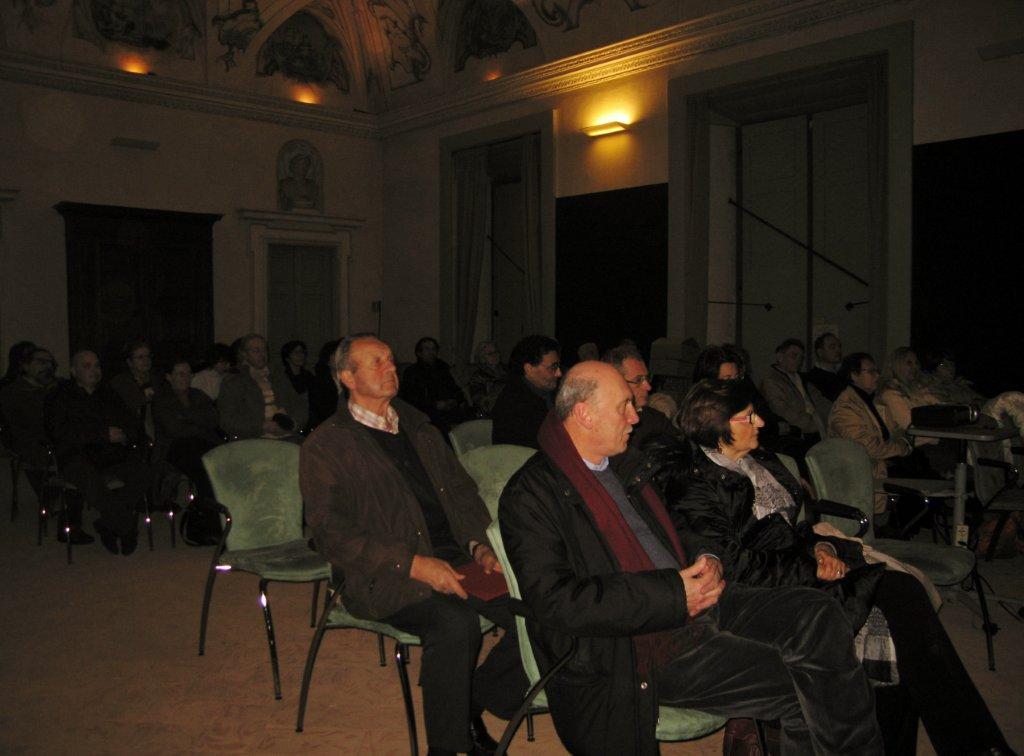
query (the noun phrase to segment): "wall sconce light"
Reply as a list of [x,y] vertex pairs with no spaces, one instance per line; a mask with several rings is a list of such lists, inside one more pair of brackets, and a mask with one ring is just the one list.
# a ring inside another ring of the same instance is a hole
[[126,54],[119,57],[118,62],[119,69],[124,72],[140,75],[154,75],[150,69],[147,60],[139,55],[131,54]]
[[611,121],[584,127],[580,129],[584,134],[590,137],[596,137],[604,135],[626,131],[629,124],[616,120]]

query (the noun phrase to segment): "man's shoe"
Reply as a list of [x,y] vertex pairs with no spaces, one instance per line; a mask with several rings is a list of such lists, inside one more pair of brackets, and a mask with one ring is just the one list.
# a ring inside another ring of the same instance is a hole
[[118,541],[116,534],[104,525],[101,520],[96,520],[93,524],[94,528],[99,536],[104,547],[113,554],[119,554]]
[[87,545],[94,542],[95,538],[80,528],[76,528],[72,527],[68,535],[62,528],[57,536],[57,540],[61,543],[66,543],[69,539],[73,545]]
[[121,543],[121,554],[127,556],[131,554],[136,550],[138,543],[138,532],[136,531],[126,535],[122,535],[120,539]]
[[474,756],[489,756],[494,753],[498,747],[499,743],[492,738],[487,731],[481,716],[472,717],[470,724],[470,732],[473,743],[473,752]]

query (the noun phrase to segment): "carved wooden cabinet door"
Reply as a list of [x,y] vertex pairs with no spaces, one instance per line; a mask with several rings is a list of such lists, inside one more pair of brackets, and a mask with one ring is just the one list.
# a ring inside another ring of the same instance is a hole
[[213,339],[212,260],[212,226],[221,216],[62,202],[55,206],[65,219],[70,343],[71,351],[86,348],[97,350],[108,376],[121,371],[124,365],[121,351],[126,341],[142,337],[152,345],[156,363],[180,353],[186,356],[201,354]]

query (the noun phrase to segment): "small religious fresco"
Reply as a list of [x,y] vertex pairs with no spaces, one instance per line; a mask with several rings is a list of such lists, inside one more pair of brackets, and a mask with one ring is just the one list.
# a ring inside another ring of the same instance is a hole
[[423,80],[430,69],[431,59],[428,51],[423,42],[424,30],[428,20],[418,12],[410,0],[367,0],[368,7],[377,20],[388,46],[388,70],[391,89],[396,89]]
[[32,33],[39,27],[41,22],[40,11],[56,6],[56,0],[11,0],[20,23]]
[[263,27],[264,23],[260,16],[260,12],[257,0],[220,0],[220,12],[211,19],[211,23],[217,30],[217,36],[219,43],[228,49],[216,59],[225,64],[225,70],[229,71],[237,65],[236,54],[246,51],[254,35]]
[[291,140],[283,145],[278,154],[277,163],[277,187],[278,209],[287,212],[299,210],[315,210],[323,214],[323,161],[317,149],[306,140]]
[[88,41],[103,49],[111,42],[131,46],[170,52],[184,59],[194,60],[196,43],[203,36],[198,22],[203,13],[187,0],[72,0],[72,28],[75,36]]
[[341,43],[327,32],[319,20],[310,13],[299,10],[274,31],[258,51],[257,70],[258,75],[271,76],[279,72],[287,78],[305,83],[333,84],[342,92],[349,92],[349,73],[343,58]]
[[454,42],[454,72],[462,71],[470,57],[485,58],[509,51],[517,41],[525,49],[533,47],[538,43],[536,33],[526,17],[512,0],[468,0],[463,7]]
[[[544,22],[552,26],[568,31],[578,27],[580,15],[582,8],[595,0],[532,0],[534,9]],[[630,11],[636,11],[653,5],[659,0],[624,0]]]

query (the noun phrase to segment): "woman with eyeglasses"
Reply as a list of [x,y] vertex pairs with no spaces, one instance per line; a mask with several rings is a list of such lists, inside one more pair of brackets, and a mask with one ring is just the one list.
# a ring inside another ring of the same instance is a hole
[[[806,493],[773,453],[759,449],[759,431],[763,424],[752,403],[750,391],[739,381],[701,381],[689,391],[677,422],[693,445],[693,456],[682,497],[670,503],[674,524],[705,539],[707,551],[722,560],[725,579],[762,587],[802,585],[822,588],[842,602],[854,632],[869,651],[861,654],[870,678],[900,684],[876,689],[876,711],[885,741],[886,753],[915,754],[918,714],[921,718],[935,749],[939,754],[1009,752],[1004,737],[963,666],[943,628],[921,583],[909,574],[866,564],[859,541],[819,535],[797,519]],[[891,638],[895,662],[884,652]]]

